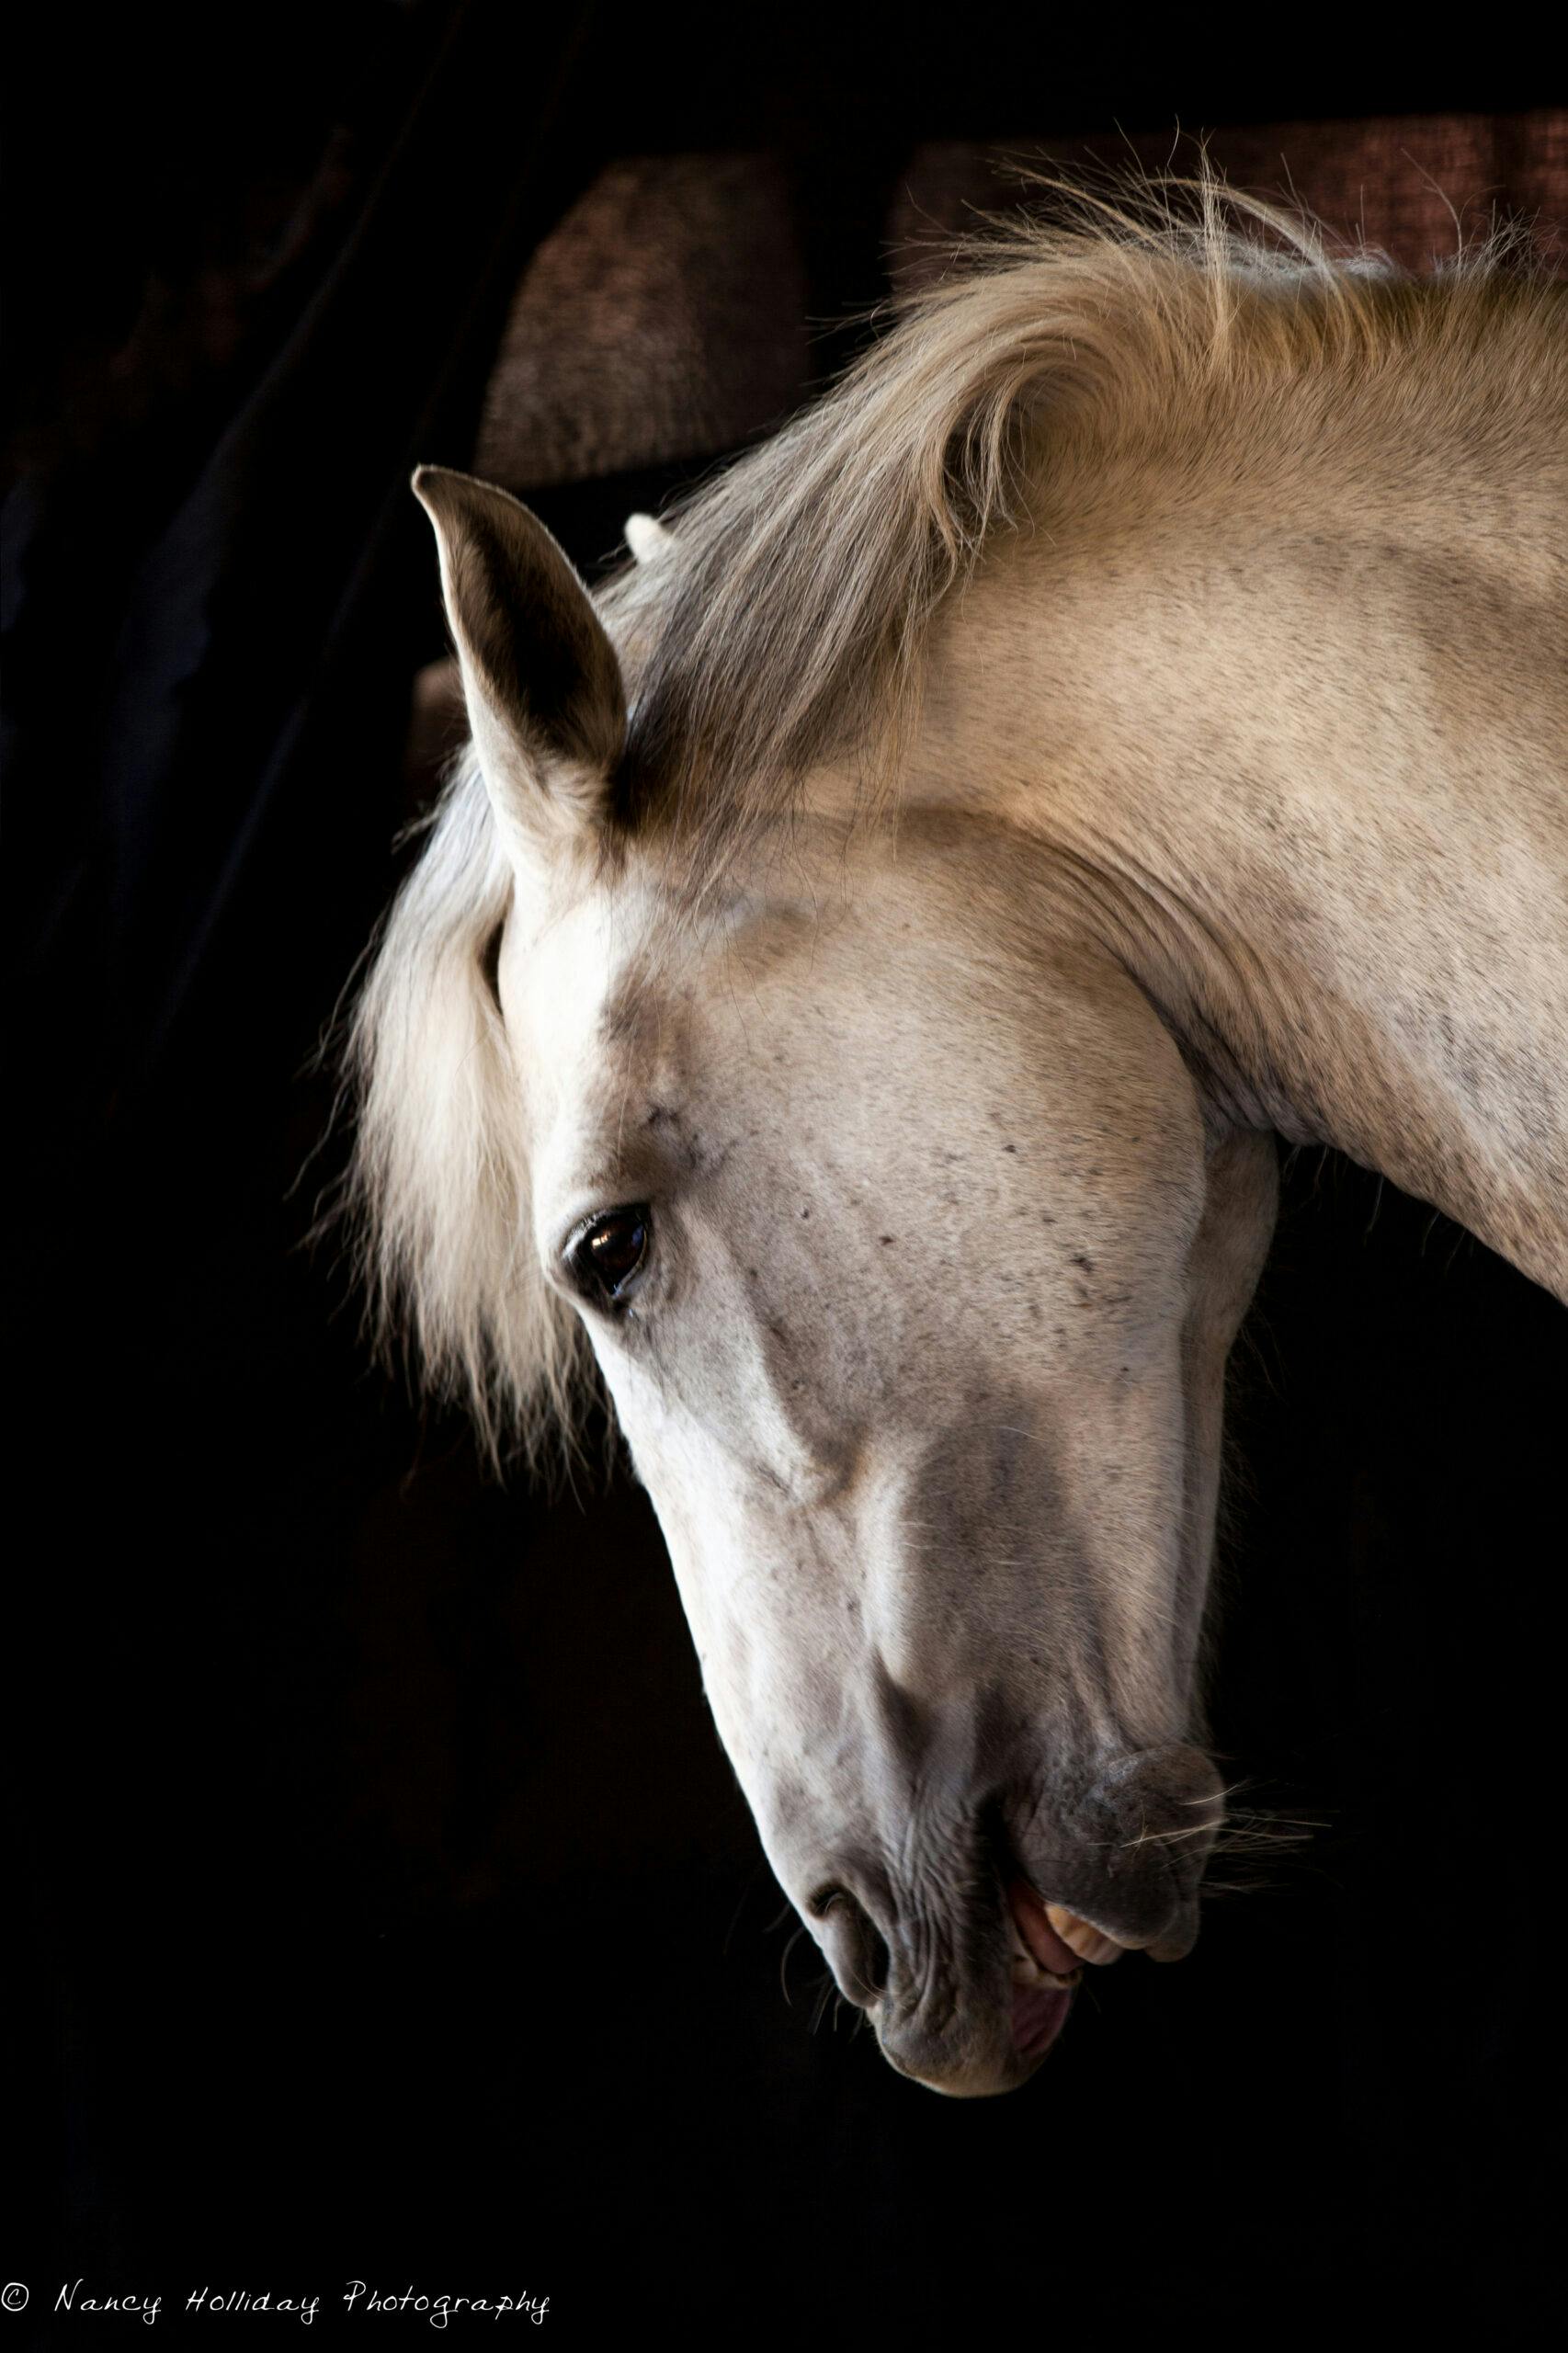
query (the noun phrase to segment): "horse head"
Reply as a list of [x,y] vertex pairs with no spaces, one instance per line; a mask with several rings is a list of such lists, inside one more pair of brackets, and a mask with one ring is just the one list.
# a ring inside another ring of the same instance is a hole
[[[1273,1221],[1270,1149],[1210,1132],[1183,1057],[1142,993],[1053,893],[1050,869],[977,799],[858,821],[822,796],[751,840],[698,892],[676,789],[665,813],[629,806],[622,774],[637,667],[542,525],[502,493],[426,469],[415,484],[434,520],[475,747],[460,821],[471,847],[466,935],[442,935],[443,970],[464,966],[464,1012],[410,1029],[411,960],[435,958],[432,904],[392,931],[363,1019],[378,1048],[367,1102],[366,1180],[438,1358],[459,1258],[489,1293],[487,1339],[451,1342],[471,1361],[501,1359],[569,1318],[585,1334],[667,1542],[716,1720],[778,1876],[896,2067],[949,2094],[1006,2089],[1031,2073],[1063,2023],[1079,1974],[1140,1947],[1165,1960],[1187,1950],[1223,1791],[1202,1744],[1196,1681],[1218,1471],[1222,1370]],[[653,563],[678,563],[678,549],[643,536]],[[449,1230],[489,1216],[488,1244]],[[483,1098],[469,1133],[452,1107]]]

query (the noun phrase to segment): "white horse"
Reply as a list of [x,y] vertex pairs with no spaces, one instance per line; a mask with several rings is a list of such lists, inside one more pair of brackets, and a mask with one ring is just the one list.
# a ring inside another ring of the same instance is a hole
[[1568,347],[1563,290],[1492,248],[1426,281],[1328,256],[1310,230],[1201,186],[1194,222],[1108,210],[1007,239],[915,305],[830,398],[631,542],[638,560],[595,599],[526,509],[462,475],[422,470],[473,736],[381,940],[357,1016],[358,1196],[379,1303],[500,1447],[568,1427],[588,1342],[667,1540],[718,1723],[778,1874],[897,2067],[948,2093],[987,2093],[1022,2081],[1057,2036],[1083,1964],[1186,1952],[1224,1794],[1204,1746],[1196,1671],[1214,1521],[1225,1361],[1271,1237],[1277,1138],[1333,1144],[1457,1219],[1533,1279],[1568,1298]]

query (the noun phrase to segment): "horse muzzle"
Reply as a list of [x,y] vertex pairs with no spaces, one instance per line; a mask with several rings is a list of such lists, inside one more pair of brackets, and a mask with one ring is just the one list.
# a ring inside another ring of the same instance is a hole
[[901,2072],[949,2097],[982,2097],[1017,2087],[1033,2074],[1057,2041],[1085,1970],[1108,1967],[1133,1949],[1163,1961],[1183,1958],[1196,1940],[1201,1870],[1222,1816],[1222,1791],[1211,1764],[1197,1750],[1171,1745],[1119,1758],[1109,1768],[1040,1796],[999,1792],[973,1810],[971,1867],[949,1908],[916,1900],[879,1870],[845,1869],[807,1907],[842,1994],[870,2015],[884,2055]]

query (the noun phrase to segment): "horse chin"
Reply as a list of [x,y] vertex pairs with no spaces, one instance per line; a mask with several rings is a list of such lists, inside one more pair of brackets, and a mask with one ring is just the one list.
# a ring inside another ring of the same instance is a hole
[[1037,1898],[1028,1899],[1036,1917],[1020,1903],[1021,1890],[1016,1890],[1009,1904],[1009,1982],[949,2021],[946,2029],[937,2036],[921,2033],[919,2020],[889,2018],[881,2001],[872,2011],[883,2053],[896,2069],[930,2089],[956,2097],[987,2097],[1017,2088],[1032,2075],[1056,2042],[1067,2020],[1085,1968],[1070,1947],[1046,1925]]
[[1074,1988],[1041,1978],[1028,1984],[1015,1978],[1005,2013],[973,2014],[956,2051],[948,2036],[939,2042],[885,2029],[889,2022],[873,2011],[883,2055],[894,2068],[926,2088],[953,2098],[988,2097],[1019,2088],[1033,2075],[1053,2047],[1065,2024],[1074,2001]]

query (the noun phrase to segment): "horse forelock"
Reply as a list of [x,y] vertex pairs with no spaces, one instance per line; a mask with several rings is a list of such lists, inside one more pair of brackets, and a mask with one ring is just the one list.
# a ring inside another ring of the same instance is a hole
[[427,847],[391,910],[353,1015],[345,1060],[358,1114],[346,1197],[371,1322],[384,1353],[411,1341],[428,1386],[468,1405],[493,1461],[517,1444],[536,1471],[570,1459],[587,1388],[587,1351],[578,1323],[547,1285],[531,1245],[530,1176],[494,978],[496,941],[512,895],[512,877],[472,749],[457,765],[436,813]]

